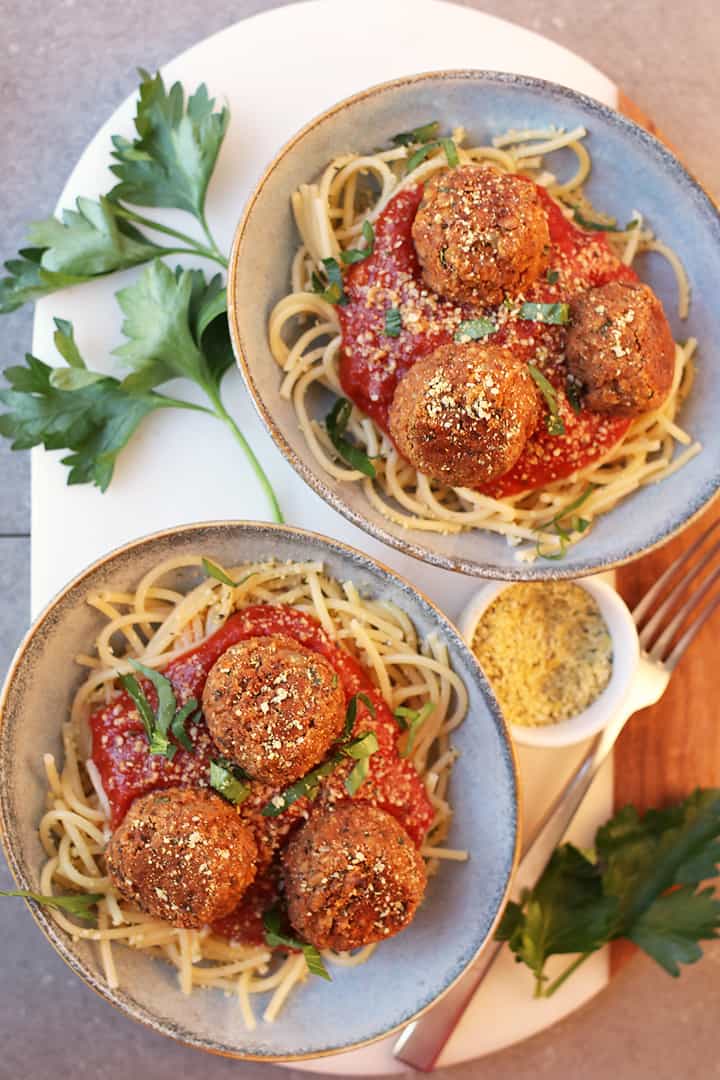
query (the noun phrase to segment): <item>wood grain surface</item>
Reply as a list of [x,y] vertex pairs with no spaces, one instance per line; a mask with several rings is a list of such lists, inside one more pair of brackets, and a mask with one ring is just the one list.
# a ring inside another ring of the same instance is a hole
[[[720,786],[720,724],[718,720],[718,692],[714,684],[714,675],[720,662],[720,615],[719,611],[701,630],[676,670],[662,699],[655,705],[636,714],[624,729],[615,751],[615,804],[617,809],[631,803],[641,811],[681,799],[697,786]],[[720,517],[720,500],[716,499],[696,522],[667,544],[617,571],[617,588],[632,609],[667,566],[707,529],[709,524]],[[618,99],[621,111],[670,145],[658,129],[639,107],[621,92]],[[616,972],[636,950],[630,943],[622,941],[613,946],[611,969]]]

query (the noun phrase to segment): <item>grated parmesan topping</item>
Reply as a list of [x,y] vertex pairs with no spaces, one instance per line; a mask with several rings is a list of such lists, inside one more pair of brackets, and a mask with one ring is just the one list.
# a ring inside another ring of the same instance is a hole
[[526,726],[535,726],[567,720],[583,711],[599,696],[608,684],[612,670],[612,640],[597,603],[587,590],[571,582],[536,582],[513,585],[503,590],[481,617],[472,644],[473,650],[489,680],[507,722]]

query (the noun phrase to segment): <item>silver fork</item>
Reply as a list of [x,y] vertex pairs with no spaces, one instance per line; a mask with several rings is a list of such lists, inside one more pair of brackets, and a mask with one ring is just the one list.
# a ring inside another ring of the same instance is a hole
[[[699,630],[720,604],[720,591],[704,604],[720,577],[720,522],[719,518],[665,571],[632,611],[641,649],[638,670],[620,710],[596,738],[575,772],[550,807],[527,844],[514,876],[510,899],[518,899],[523,890],[532,888],[540,878],[553,852],[564,836],[594,779],[631,715],[659,700],[667,686],[672,672]],[[431,1071],[474,995],[502,949],[503,943],[490,941],[460,979],[429,1012],[406,1028],[395,1044],[394,1055],[401,1061],[422,1071]],[[696,588],[686,595],[694,583]]]

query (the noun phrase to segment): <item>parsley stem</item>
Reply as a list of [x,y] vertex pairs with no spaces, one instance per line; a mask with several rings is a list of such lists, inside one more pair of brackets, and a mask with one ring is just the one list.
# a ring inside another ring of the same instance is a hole
[[201,224],[210,249],[215,253],[216,260],[221,263],[224,267],[228,268],[228,261],[223,255],[216,243],[209,228],[205,214],[203,209],[199,219]]
[[184,254],[199,255],[217,262],[224,267],[227,267],[227,261],[217,247],[203,222],[203,227],[210,243],[210,247],[206,247],[186,234],[145,217],[119,204],[115,204],[113,209],[116,216],[177,239],[188,246],[187,248],[172,248],[164,249],[164,254]]
[[553,995],[562,985],[586,959],[593,954],[590,952],[586,952],[577,957],[565,970],[561,975],[557,978],[545,989],[535,995],[547,998]]
[[280,524],[284,523],[284,518],[276,495],[269,480],[252,448],[235,421],[225,408],[216,388],[211,386],[204,387],[214,407],[215,415],[227,425],[244,451],[253,470],[271,505],[272,520]]

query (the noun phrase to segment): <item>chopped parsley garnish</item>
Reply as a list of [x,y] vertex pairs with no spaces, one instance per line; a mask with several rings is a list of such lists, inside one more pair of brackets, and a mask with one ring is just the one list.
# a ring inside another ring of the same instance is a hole
[[439,129],[439,121],[432,121],[411,130],[397,134],[391,138],[392,144],[396,146],[407,146],[424,143],[436,139]]
[[[578,498],[564,508],[550,520],[537,527],[536,531],[541,533],[550,530],[554,531],[560,541],[559,551],[553,553],[543,552],[540,539],[536,545],[536,552],[542,558],[555,561],[563,558],[572,533],[584,533],[590,524],[590,520],[578,516],[574,513],[586,502],[596,489],[598,485],[590,484]],[[569,531],[562,523],[569,518]]]
[[170,726],[171,733],[177,742],[186,750],[191,753],[194,752],[194,747],[192,742],[187,734],[185,725],[188,718],[194,723],[200,718],[200,708],[196,699],[192,698],[176,713]]
[[402,730],[408,733],[404,747],[400,753],[400,757],[409,757],[420,729],[427,718],[431,715],[435,708],[435,702],[428,702],[418,710],[403,706],[398,706],[394,712],[394,716]]
[[221,567],[206,558],[202,558],[202,566],[207,576],[213,578],[226,585],[233,588],[237,588],[253,576],[253,573],[248,574],[239,581],[236,582],[231,579]]
[[94,922],[94,917],[91,913],[90,909],[96,906],[98,902],[104,898],[104,894],[85,893],[50,895],[44,895],[25,890],[0,890],[0,896],[11,897],[18,897],[31,900],[43,905],[65,911],[85,921]]
[[325,426],[331,441],[340,457],[349,465],[370,478],[375,478],[376,470],[369,457],[362,449],[348,440],[345,436],[346,429],[352,412],[352,403],[345,398],[339,398],[325,419]]
[[565,303],[540,303],[526,302],[521,305],[518,315],[520,319],[550,324],[563,325],[569,322],[569,305]]
[[493,334],[497,331],[497,326],[490,319],[483,317],[463,321],[459,324],[454,335],[454,341],[460,343],[465,343],[469,341],[481,339]]
[[568,376],[565,386],[565,393],[569,403],[573,411],[576,415],[580,413],[582,408],[581,395],[581,387],[572,377]]
[[363,223],[362,230],[362,234],[366,242],[366,249],[358,249],[354,248],[343,251],[340,256],[343,263],[350,265],[363,261],[372,255],[374,251],[375,237],[374,229],[371,223],[367,220]]
[[[701,887],[704,882],[715,877],[720,856],[720,789],[698,789],[677,805],[647,811],[642,817],[634,807],[626,806],[597,831],[592,853],[583,852],[567,842],[557,849],[534,889],[526,891],[519,903],[509,902],[495,937],[507,941],[518,962],[523,962],[534,972],[536,997],[550,997],[585,959],[612,940],[628,938],[672,976],[680,975],[680,965],[696,962],[703,955],[699,942],[716,938],[720,929],[720,901],[710,888]],[[549,957],[560,954],[581,954],[551,982],[545,971]]]
[[307,943],[284,932],[282,923],[287,923],[287,919],[283,917],[284,913],[278,904],[263,913],[264,934],[266,943],[270,948],[283,947],[302,952],[305,958],[308,970],[312,974],[331,981],[331,977],[326,968],[319,950],[314,946]]
[[184,725],[188,717],[199,712],[198,702],[191,698],[179,711],[174,690],[170,682],[164,675],[132,658],[127,658],[130,665],[142,674],[154,686],[157,696],[157,709],[153,708],[143,689],[133,675],[121,675],[118,680],[131,698],[137,709],[145,731],[151,754],[157,754],[172,760],[178,747],[168,739],[169,731],[185,749],[192,752],[193,746],[186,734]]
[[210,786],[227,800],[237,805],[245,801],[250,793],[250,786],[245,782],[248,778],[241,768],[224,758],[218,758],[210,762],[209,779]]
[[426,143],[418,148],[409,158],[406,165],[406,173],[412,172],[431,154],[436,150],[440,148],[444,150],[448,165],[451,167],[457,166],[459,159],[456,146],[453,140],[449,138],[445,138]]
[[344,729],[333,751],[327,760],[271,799],[263,808],[261,812],[264,817],[277,817],[303,796],[313,799],[317,796],[321,780],[332,773],[341,764],[348,759],[356,760],[355,764],[345,781],[345,788],[349,795],[354,795],[364,781],[368,773],[369,759],[379,748],[378,740],[374,732],[364,732],[352,739],[352,732],[356,721],[358,700],[362,702],[374,718],[375,709],[370,699],[364,693],[358,693],[351,698],[347,707]]
[[311,276],[312,291],[330,304],[344,306],[348,304],[348,298],[344,291],[342,271],[336,259],[332,258],[322,259],[323,275],[313,272]]
[[559,271],[551,269],[547,271],[546,278],[549,284],[556,284],[559,279]]
[[584,229],[590,231],[594,231],[624,233],[632,230],[638,227],[640,223],[639,219],[635,218],[630,220],[625,226],[619,226],[616,219],[613,218],[602,221],[585,217],[579,208],[575,207],[573,211],[573,219]]
[[402,315],[400,309],[392,307],[385,310],[384,327],[384,335],[393,338],[399,337],[402,329]]
[[549,412],[546,419],[547,430],[550,435],[557,436],[565,433],[565,425],[560,415],[557,394],[555,389],[543,373],[534,364],[528,364],[528,370],[546,402]]

